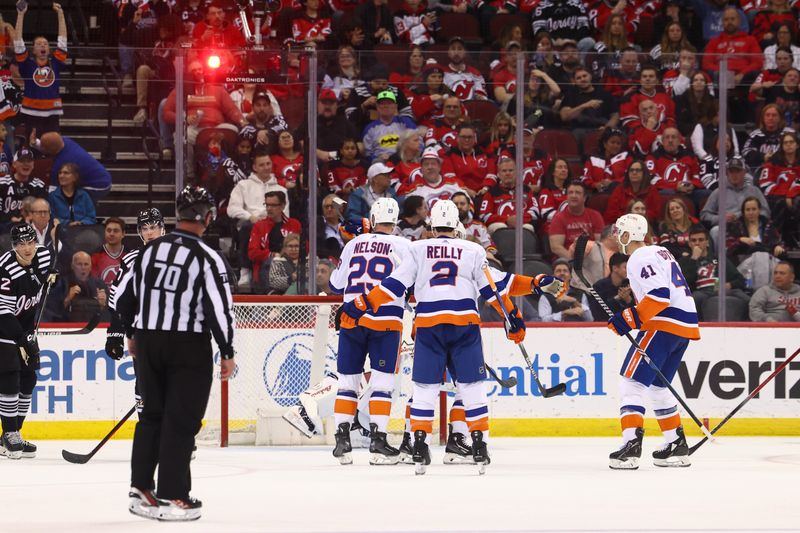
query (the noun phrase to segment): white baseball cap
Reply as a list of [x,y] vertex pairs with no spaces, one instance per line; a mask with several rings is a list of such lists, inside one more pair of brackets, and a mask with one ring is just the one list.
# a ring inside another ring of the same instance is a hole
[[425,148],[422,155],[421,159],[432,158],[439,160],[441,163],[442,159],[439,153],[439,145],[432,145]]
[[387,165],[381,162],[376,162],[371,165],[368,170],[367,175],[369,179],[371,179],[380,174],[389,174],[393,172],[394,168]]

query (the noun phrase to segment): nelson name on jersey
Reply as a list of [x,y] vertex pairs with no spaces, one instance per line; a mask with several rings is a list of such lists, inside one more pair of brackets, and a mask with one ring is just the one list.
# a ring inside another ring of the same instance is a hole
[[362,242],[364,241],[355,243],[354,248],[354,254],[363,254],[370,253],[388,256],[392,253],[392,248],[391,243],[387,242],[374,241]]
[[448,246],[434,245],[427,245],[427,259],[451,259],[460,260],[462,256],[462,249]]

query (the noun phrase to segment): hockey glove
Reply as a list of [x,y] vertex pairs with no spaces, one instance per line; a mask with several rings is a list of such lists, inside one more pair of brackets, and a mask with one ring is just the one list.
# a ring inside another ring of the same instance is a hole
[[633,329],[639,329],[642,324],[637,311],[635,307],[630,307],[614,314],[608,321],[608,328],[615,332],[620,336],[626,335],[628,333]]
[[115,360],[120,360],[124,354],[124,333],[120,332],[108,332],[105,347],[106,354],[111,358]]
[[566,291],[567,287],[561,279],[553,276],[543,274],[539,274],[533,278],[532,292],[540,296],[547,292],[557,298],[561,297]]
[[351,329],[355,327],[359,319],[365,314],[368,309],[368,304],[365,295],[360,295],[353,300],[342,304],[341,327],[345,329]]
[[22,358],[27,365],[35,364],[38,360],[40,350],[36,339],[32,333],[21,339],[19,342],[19,347]]
[[526,332],[526,326],[523,320],[520,316],[519,310],[515,307],[514,307],[509,314],[509,320],[504,323],[507,338],[516,344],[520,344],[524,340]]
[[348,221],[340,225],[339,231],[344,240],[348,241],[364,233],[369,233],[372,229],[368,218],[362,218],[359,223]]

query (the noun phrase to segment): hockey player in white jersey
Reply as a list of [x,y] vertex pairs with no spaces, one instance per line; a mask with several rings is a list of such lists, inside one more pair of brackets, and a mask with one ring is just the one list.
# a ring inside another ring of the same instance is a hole
[[[645,218],[636,214],[625,214],[616,221],[619,242],[623,252],[630,255],[627,265],[627,273],[637,304],[618,312],[608,321],[609,327],[619,335],[624,335],[632,330],[640,330],[635,339],[669,382],[674,377],[689,342],[700,338],[696,308],[691,292],[678,264],[668,250],[660,246],[644,244],[649,225]],[[642,452],[644,407],[645,397],[649,397],[665,441],[663,447],[653,453],[654,464],[658,466],[690,466],[689,452],[675,398],[652,368],[644,361],[640,353],[632,346],[628,352],[621,369],[621,403],[620,414],[624,445],[610,454],[610,468],[615,469],[636,469]]]
[[[369,408],[370,424],[370,464],[377,465],[398,464],[400,451],[387,444],[386,430],[391,410],[392,394],[401,339],[405,292],[394,297],[381,309],[361,315],[357,321],[347,320],[342,316],[337,359],[338,385],[334,414],[337,429],[333,454],[343,464],[352,464],[350,434],[358,404],[358,395],[365,362],[368,354],[371,368]],[[410,243],[404,238],[392,235],[399,213],[399,206],[393,198],[379,198],[372,206],[370,213],[372,233],[362,234],[347,243],[342,252],[340,265],[331,276],[330,284],[334,292],[342,294],[345,304],[365,294],[393,272],[408,253]]]
[[[398,269],[367,294],[344,304],[342,322],[359,320],[368,310],[374,311],[404,295],[408,288],[413,287],[417,303],[415,324],[416,330],[414,365],[412,375],[414,385],[411,424],[414,435],[413,457],[418,473],[423,473],[431,459],[426,437],[432,432],[435,405],[445,368],[450,363],[455,371],[456,385],[463,400],[467,424],[472,440],[472,454],[475,462],[483,467],[490,462],[485,438],[489,428],[487,399],[484,385],[485,369],[481,342],[477,298],[479,291],[492,305],[497,305],[483,271],[486,258],[485,250],[478,244],[453,238],[460,217],[456,206],[450,200],[441,200],[432,207],[430,218],[435,238],[413,242]],[[563,289],[563,283],[551,276],[532,278],[521,276],[508,276],[498,286],[504,297],[547,291],[558,295]],[[519,344],[525,337],[525,324],[509,299],[506,303],[512,311],[507,336]]]

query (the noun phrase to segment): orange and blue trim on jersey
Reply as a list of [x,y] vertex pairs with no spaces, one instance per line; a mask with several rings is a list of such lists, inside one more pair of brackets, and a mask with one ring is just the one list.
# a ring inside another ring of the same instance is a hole
[[687,311],[674,307],[669,307],[669,288],[659,288],[649,292],[636,307],[637,311],[642,322],[641,331],[662,331],[695,341],[700,338],[697,313]]
[[434,302],[421,302],[417,303],[415,325],[417,328],[424,327],[431,327],[442,324],[458,325],[459,326],[480,324],[480,317],[478,313],[475,301],[471,298],[456,300],[441,300]]
[[[638,366],[642,359],[642,353],[638,350],[633,350],[633,353],[623,375],[627,378],[632,378]],[[656,333],[656,330],[647,330],[639,343],[642,350],[646,351],[649,345]]]

